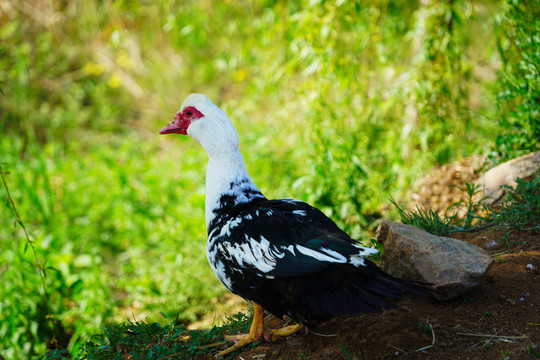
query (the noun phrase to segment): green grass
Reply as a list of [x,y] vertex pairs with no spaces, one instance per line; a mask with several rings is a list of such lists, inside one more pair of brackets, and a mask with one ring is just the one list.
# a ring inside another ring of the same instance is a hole
[[180,3],[165,0],[149,3],[81,1],[67,3],[36,1],[30,6],[6,9],[0,29],[0,85],[0,161],[14,202],[36,251],[37,262],[9,204],[0,206],[0,352],[5,358],[30,358],[43,354],[52,338],[38,264],[43,264],[50,309],[57,332],[58,344],[75,357],[92,334],[129,318],[151,324],[160,319],[161,312],[186,324],[207,313],[218,313],[225,291],[212,273],[205,259],[204,174],[207,156],[192,139],[157,136],[157,130],[169,120],[189,92],[204,92],[230,115],[241,136],[241,149],[252,177],[269,198],[293,197],[305,200],[322,209],[355,238],[368,239],[378,221],[387,214],[388,195],[400,200],[410,187],[429,167],[488,149],[490,136],[498,132],[490,80],[476,77],[475,65],[491,74],[497,69],[491,29],[499,6],[487,2],[477,6],[465,1],[429,4],[374,1],[362,2],[215,2],[206,0]]
[[510,227],[525,230],[536,230],[540,229],[539,218],[540,220],[540,170],[536,170],[529,182],[519,178],[516,180],[517,184],[514,188],[505,185],[506,198],[500,206],[496,208],[487,216],[487,220],[493,222],[501,227]]
[[[466,210],[465,215],[461,217],[454,215],[450,217],[444,217],[431,209],[417,206],[415,210],[406,210],[399,206],[395,200],[389,199],[397,210],[402,223],[419,227],[435,235],[442,236],[458,231],[469,231],[481,228],[491,228],[508,229],[513,228],[527,231],[540,229],[540,170],[537,170],[528,182],[518,177],[515,188],[504,184],[506,192],[506,198],[501,204],[490,207],[485,204],[483,199],[473,199],[479,190],[477,186],[471,183],[466,184],[462,189],[468,195],[468,199],[460,203],[452,204],[449,209],[454,208],[457,204]],[[500,241],[510,249],[508,235],[506,231]]]
[[[189,330],[177,322],[170,321],[166,324],[144,321],[129,321],[114,325],[105,327],[102,333],[96,335],[82,346],[81,350],[75,359],[89,359],[102,360],[131,358],[136,360],[141,359],[165,359],[169,358],[190,360],[195,359],[209,359],[212,352],[217,352],[216,349],[227,344],[224,340],[224,334],[236,334],[248,331],[249,327],[249,319],[244,313],[237,313],[228,319],[224,325],[206,330]],[[47,352],[42,359],[70,359],[69,354],[64,350],[58,349]]]
[[439,236],[445,236],[455,231],[459,227],[454,223],[455,217],[445,217],[429,208],[418,206],[413,210],[404,209],[398,205],[394,199],[390,199],[390,202],[396,207],[401,222],[404,224],[412,225],[420,228],[432,234]]
[[[46,256],[47,279],[55,320],[76,329],[75,333],[65,334],[69,341],[87,337],[99,327],[106,318],[118,321],[132,316],[132,312],[145,313],[150,309],[160,310],[170,315],[178,315],[181,321],[190,322],[207,312],[206,305],[211,299],[217,299],[224,293],[205,261],[205,225],[198,220],[203,218],[204,197],[198,174],[194,171],[192,181],[187,173],[164,177],[163,171],[174,167],[175,158],[144,157],[145,152],[159,154],[159,149],[153,145],[128,141],[105,143],[102,138],[100,144],[92,151],[93,157],[80,159],[50,154],[57,159],[54,164],[48,163],[39,155],[30,161],[30,166],[40,170],[29,171],[23,164],[11,168],[9,178],[16,198],[22,191],[28,201],[19,202],[21,212],[34,215],[27,219],[41,257]],[[23,326],[25,318],[18,314],[24,304],[28,306],[27,314],[32,315],[32,306],[40,303],[44,292],[30,288],[16,296],[25,278],[32,274],[34,262],[22,248],[22,244],[5,250],[1,256],[12,264],[22,262],[21,272],[7,271],[3,274],[7,294],[14,294],[2,298],[3,316],[13,319],[11,325]],[[7,237],[13,228],[5,227],[2,233]],[[146,314],[151,318],[157,316],[157,312]],[[185,219],[185,212],[191,213],[192,217]],[[176,206],[182,198],[182,206]]]

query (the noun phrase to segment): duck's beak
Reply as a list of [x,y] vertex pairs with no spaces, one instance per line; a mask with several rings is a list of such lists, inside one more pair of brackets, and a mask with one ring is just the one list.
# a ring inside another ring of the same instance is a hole
[[159,132],[159,134],[165,134],[174,133],[178,133],[181,129],[178,125],[176,121],[177,120],[174,120],[162,128]]
[[162,134],[178,133],[179,134],[187,135],[187,129],[190,123],[189,119],[187,119],[179,112],[175,114],[173,121],[172,121],[161,129],[159,133]]

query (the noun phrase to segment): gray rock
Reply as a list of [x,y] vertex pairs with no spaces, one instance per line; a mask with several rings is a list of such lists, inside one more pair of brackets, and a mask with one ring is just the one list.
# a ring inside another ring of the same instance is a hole
[[492,240],[490,240],[485,244],[485,248],[487,249],[491,249],[498,248],[499,246],[499,245],[496,241]]
[[383,243],[384,248],[380,266],[386,272],[407,280],[428,284],[435,297],[441,300],[448,300],[467,292],[478,284],[493,263],[493,259],[483,249],[465,242],[450,238],[436,236],[414,226],[383,220],[379,226],[377,234],[377,240]]
[[483,191],[476,195],[473,201],[478,201],[484,199],[489,205],[494,205],[503,201],[506,189],[501,186],[506,185],[512,187],[516,187],[516,178],[521,178],[526,180],[530,179],[535,171],[540,168],[540,151],[538,152],[530,153],[503,163],[489,170],[476,181],[476,184],[480,186]]

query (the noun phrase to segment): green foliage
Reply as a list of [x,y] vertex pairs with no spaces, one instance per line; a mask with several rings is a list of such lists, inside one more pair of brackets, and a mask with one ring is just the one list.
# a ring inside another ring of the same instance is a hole
[[497,27],[498,31],[497,46],[502,63],[502,67],[497,85],[498,96],[497,97],[498,111],[501,133],[497,137],[495,145],[495,151],[502,161],[510,159],[529,152],[537,151],[540,147],[540,37],[537,33],[540,28],[540,1],[536,0],[519,1],[515,0],[508,0],[498,20]]
[[471,126],[470,88],[471,80],[471,65],[465,54],[467,41],[466,23],[470,22],[473,10],[472,4],[467,1],[444,0],[429,2],[416,13],[417,19],[415,34],[422,38],[422,43],[415,44],[419,49],[419,55],[413,60],[417,62],[417,81],[415,85],[415,92],[418,114],[418,125],[430,128],[425,135],[429,150],[433,155],[438,164],[445,164],[456,155],[451,152],[461,149],[456,149],[454,144],[456,139],[466,136]]
[[[540,217],[540,170],[535,172],[531,180],[527,181],[520,178],[516,179],[517,184],[514,188],[504,185],[507,192],[505,201],[494,208],[489,208],[482,202],[486,199],[473,199],[479,190],[476,185],[469,183],[462,189],[468,196],[468,201],[452,204],[450,208],[459,205],[466,209],[465,215],[460,218],[456,215],[449,217],[443,217],[429,208],[417,207],[414,211],[404,210],[391,198],[391,203],[396,207],[402,223],[416,226],[436,235],[447,235],[453,232],[473,229],[478,225],[483,226],[487,225],[499,228],[516,228],[524,230],[535,230],[540,229],[539,221]],[[510,248],[507,232],[502,238],[506,246]]]
[[53,359],[59,359],[63,360],[66,359],[71,359],[71,357],[69,353],[66,349],[51,349],[53,350],[49,350],[45,355],[44,358],[48,360]]
[[[130,97],[116,86],[97,75],[104,71],[92,68],[87,59],[91,58],[91,48],[84,46],[90,34],[84,34],[82,27],[74,27],[77,15],[66,16],[56,27],[44,27],[41,23],[36,24],[36,19],[23,13],[17,13],[0,30],[0,38],[5,46],[5,52],[0,57],[0,81],[6,85],[6,96],[0,97],[0,105],[2,112],[0,119],[0,126],[6,134],[15,134],[23,143],[65,141],[84,130],[91,128],[103,131],[119,131],[122,127],[122,121],[110,121],[122,117],[129,119],[136,116],[129,106]],[[73,48],[79,49],[75,56]],[[73,35],[66,38],[65,33]]]
[[[295,85],[288,92],[299,100],[276,106],[287,108],[293,114],[288,122],[295,127],[282,127],[279,133],[296,130],[303,125],[308,131],[294,138],[294,153],[289,156],[296,162],[308,159],[299,174],[292,190],[303,189],[299,196],[322,209],[355,237],[365,238],[366,230],[373,228],[381,216],[380,207],[389,194],[403,193],[418,173],[420,165],[447,161],[472,150],[479,139],[475,135],[479,129],[489,130],[489,122],[477,121],[471,124],[468,119],[468,66],[462,56],[466,32],[458,20],[458,5],[449,6],[435,2],[427,7],[417,3],[388,3],[379,1],[326,3],[322,4],[306,1],[290,7],[276,6],[267,9],[263,20],[281,18],[285,23],[264,23],[278,40],[286,39],[290,45],[283,51],[278,47],[264,47],[271,64],[262,62],[261,69],[268,67]],[[453,15],[450,26],[446,23],[442,42],[440,24],[449,14]],[[433,108],[444,109],[443,113],[432,114]],[[299,125],[297,119],[311,119]],[[458,137],[469,141],[456,142]],[[461,3],[461,7],[467,8],[467,3]],[[431,39],[418,42],[413,39]],[[418,46],[422,55],[417,57]]]
[[[105,319],[125,319],[135,311],[178,313],[182,321],[191,322],[207,311],[207,303],[224,293],[204,258],[204,235],[198,236],[191,234],[204,234],[204,225],[194,219],[203,218],[204,195],[199,181],[183,174],[182,179],[164,176],[163,172],[173,167],[176,159],[162,159],[144,156],[146,152],[158,154],[160,150],[154,145],[125,141],[108,143],[102,142],[92,150],[93,157],[80,159],[53,154],[32,154],[32,160],[25,163],[11,163],[8,181],[12,181],[13,195],[22,213],[26,214],[27,225],[40,259],[46,259],[47,279],[53,316],[65,329],[66,335],[58,340],[63,346],[80,341],[96,331]],[[2,242],[1,260],[9,266],[3,275],[4,287],[1,301],[3,321],[1,327],[3,338],[11,338],[23,349],[31,341],[36,353],[43,352],[43,344],[33,339],[47,339],[44,320],[46,315],[38,275],[34,273],[32,260],[14,240]],[[0,230],[3,239],[11,238],[13,233],[8,226]],[[184,212],[190,212],[194,218],[182,221],[182,226],[178,226],[178,219],[184,218]],[[185,199],[183,208],[176,206],[181,196]],[[56,158],[55,164],[43,160],[50,156]],[[188,242],[180,240],[190,237],[195,240]]]
[[531,230],[534,229],[540,229],[539,218],[540,220],[540,170],[535,172],[534,176],[529,182],[519,178],[516,180],[517,184],[515,188],[510,187],[506,185],[504,186],[507,192],[505,201],[498,207],[494,209],[487,216],[487,221],[493,222],[500,227],[508,227]]
[[[237,331],[246,332],[249,328],[249,319],[241,312],[228,319],[227,323],[220,327],[213,327],[208,330],[188,330],[182,325],[171,323],[164,325],[156,322],[152,323],[145,321],[130,321],[115,325],[105,327],[102,333],[94,336],[92,340],[85,343],[82,347],[80,352],[74,359],[123,359],[127,358],[138,359],[156,359],[173,357],[177,359],[188,359],[207,358],[212,346],[225,344],[223,334],[233,334]],[[42,358],[47,360],[54,359],[63,359],[66,353],[61,351],[54,350],[46,353]]]
[[[34,264],[41,278],[42,290],[42,298],[46,312],[45,318],[48,320],[50,327],[49,329],[51,334],[50,339],[46,340],[54,346],[57,342],[55,331],[54,321],[51,313],[51,309],[49,304],[47,288],[45,278],[46,274],[42,262],[38,259],[34,243],[30,238],[24,223],[20,217],[6,181],[5,174],[1,164],[0,165],[0,178],[3,186],[6,192],[6,204],[12,209],[15,216],[15,223],[23,230],[26,241],[25,246],[25,253],[29,245],[33,256]],[[4,268],[2,275],[6,269]]]
[[466,183],[464,187],[457,187],[467,195],[467,199],[462,201],[457,202],[449,206],[449,210],[455,207],[464,209],[465,213],[462,222],[463,222],[462,227],[466,229],[472,227],[475,221],[483,219],[478,214],[482,212],[486,207],[484,203],[484,199],[475,199],[476,195],[482,192],[481,185],[472,183]]
[[511,250],[510,243],[508,235],[509,234],[505,231],[503,236],[502,236],[500,240],[504,240],[504,246],[505,244],[507,248],[510,252]]
[[[496,124],[483,114],[494,113],[485,81],[470,76],[476,65],[490,63],[489,47],[494,6],[475,5],[467,1],[441,2],[336,1],[178,2],[166,0],[151,2],[102,2],[98,1],[50,2],[37,0],[28,6],[5,7],[0,28],[0,83],[4,95],[0,95],[0,164],[10,173],[6,179],[44,272],[58,344],[75,356],[84,342],[106,324],[147,317],[150,325],[158,313],[178,314],[179,321],[187,324],[203,314],[217,312],[225,291],[212,273],[205,259],[204,188],[205,153],[190,139],[158,137],[156,133],[190,91],[206,93],[229,114],[240,134],[248,171],[269,198],[296,197],[320,207],[355,238],[367,239],[377,221],[385,214],[388,195],[400,199],[420,175],[432,165],[484,150]],[[16,221],[9,204],[0,206],[0,353],[7,358],[28,358],[43,354],[52,335],[39,272],[20,227],[11,226]],[[58,349],[47,356],[61,357],[66,354]]]
[[[4,50],[3,48],[0,48],[0,57],[3,56]],[[4,94],[2,88],[0,87],[0,95],[3,95]],[[3,85],[3,83],[4,82],[0,81],[0,86]]]

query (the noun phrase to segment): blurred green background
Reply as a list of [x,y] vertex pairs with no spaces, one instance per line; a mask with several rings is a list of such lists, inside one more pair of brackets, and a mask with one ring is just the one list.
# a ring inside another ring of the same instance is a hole
[[[488,154],[490,165],[539,148],[539,52],[540,1],[389,0],[338,1],[114,1],[0,0],[0,160],[11,194],[46,271],[46,290],[59,344],[73,353],[105,324],[134,319],[163,320],[161,313],[188,324],[211,312],[221,316],[218,305],[224,301],[226,291],[214,277],[205,257],[204,178],[207,156],[194,140],[178,136],[161,137],[156,133],[173,116],[188,93],[203,92],[227,112],[240,133],[241,147],[251,176],[268,198],[294,197],[305,200],[322,209],[354,237],[368,242],[379,219],[392,216],[388,197],[404,201],[415,182],[432,167],[474,154]],[[7,200],[0,207],[0,354],[7,359],[29,358],[43,355],[52,337],[42,284],[35,260]],[[3,185],[0,196],[7,199]]]

